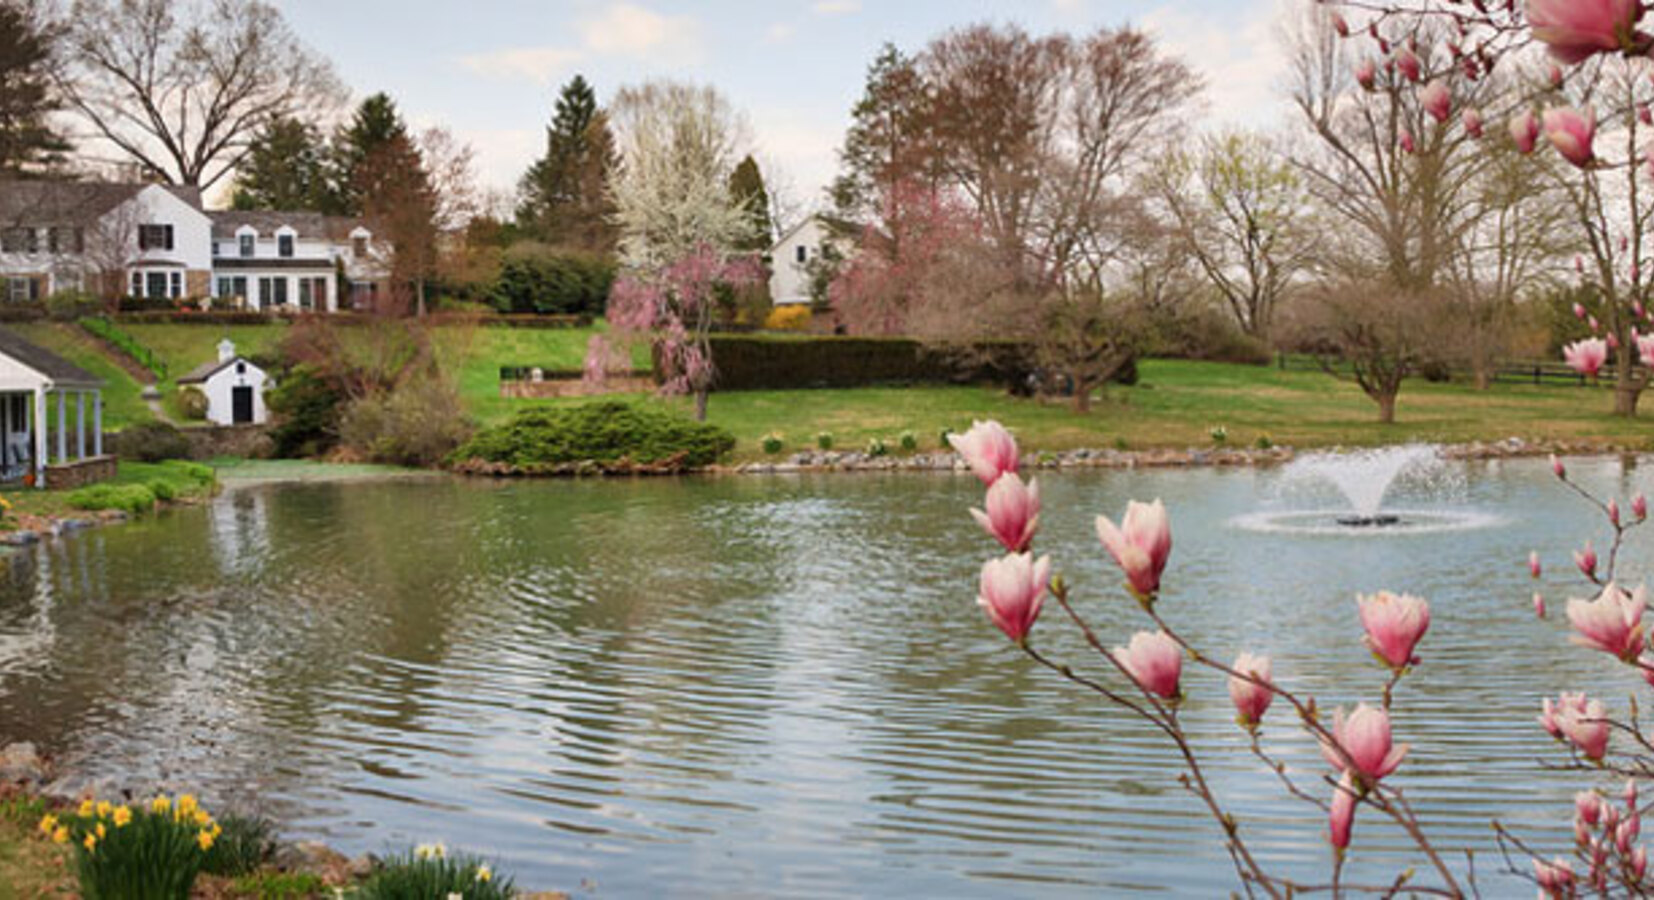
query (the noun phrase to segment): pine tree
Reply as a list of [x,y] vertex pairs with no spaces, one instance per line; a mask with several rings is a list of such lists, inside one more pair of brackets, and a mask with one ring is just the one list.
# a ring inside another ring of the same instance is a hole
[[894,45],[885,44],[869,69],[863,96],[852,109],[852,122],[839,155],[843,171],[829,189],[840,216],[853,221],[866,221],[882,215],[884,203],[903,181],[934,182],[940,159],[934,151],[929,99],[926,85],[912,58],[901,53]]
[[770,211],[770,198],[758,165],[754,158],[749,153],[732,171],[729,181],[729,192],[732,202],[739,208],[743,210],[750,225],[749,234],[736,242],[735,249],[758,252],[766,250],[773,244],[774,235]]
[[382,165],[367,165],[382,149],[391,148],[392,155],[405,154],[401,148],[418,151],[394,103],[387,94],[380,92],[368,97],[361,103],[349,124],[339,131],[334,140],[330,197],[327,211],[347,215],[363,215],[367,197],[380,192],[381,182],[397,174]]
[[516,215],[521,230],[549,243],[604,253],[612,251],[615,233],[609,219],[612,213],[605,189],[607,175],[615,160],[613,137],[605,114],[599,109],[594,92],[582,76],[576,75],[560,90],[552,121],[546,132],[547,153],[531,165],[519,184],[520,200]]
[[238,167],[231,203],[233,208],[243,210],[298,210],[327,211],[330,206],[326,148],[318,131],[313,125],[289,117],[269,122],[255,138],[250,152]]
[[32,5],[7,2],[0,4],[0,172],[13,175],[40,170],[63,162],[70,146],[47,121],[49,116],[62,106],[53,88],[49,71],[53,54],[54,33],[38,18]]

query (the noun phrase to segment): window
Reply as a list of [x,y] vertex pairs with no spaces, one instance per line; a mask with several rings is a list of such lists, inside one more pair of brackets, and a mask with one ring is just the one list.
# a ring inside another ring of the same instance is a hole
[[307,310],[316,309],[325,309],[327,304],[328,279],[322,277],[312,278],[299,278],[298,285],[298,298],[300,307]]
[[328,289],[329,279],[324,277],[314,278],[313,299],[316,308],[324,310],[328,309]]
[[31,227],[9,227],[0,232],[0,250],[10,253],[38,252],[37,232]]
[[278,255],[283,258],[291,258],[294,254],[294,236],[290,234],[282,234],[277,237],[278,247]]
[[256,235],[248,233],[238,235],[238,249],[240,258],[250,258],[254,256],[254,252]]
[[288,279],[284,277],[280,277],[272,280],[274,289],[271,300],[274,305],[285,305],[288,301]]
[[308,278],[300,278],[298,284],[298,296],[299,306],[303,309],[308,310],[313,308],[312,289],[312,279]]
[[247,289],[247,279],[241,275],[234,277],[221,277],[217,279],[215,296],[220,299],[246,298]]
[[169,296],[173,298],[179,298],[183,296],[182,272],[174,271],[169,273]]
[[236,375],[245,375],[247,368],[246,363],[241,361],[237,361],[235,368]]
[[368,239],[363,236],[352,237],[352,255],[359,258],[367,256],[368,252]]
[[25,302],[39,299],[39,285],[36,279],[28,277],[13,277],[7,279],[7,299],[12,302]]
[[48,251],[52,253],[84,253],[84,231],[81,227],[54,226],[48,229],[47,237]]
[[152,272],[147,273],[145,277],[145,289],[142,295],[149,298],[167,298],[168,281],[166,272]]
[[284,277],[261,277],[259,281],[260,305],[266,307],[286,304],[288,300],[288,279]]
[[139,250],[162,249],[169,250],[174,249],[174,233],[173,226],[169,224],[144,224],[139,226]]
[[141,272],[133,272],[131,276],[130,296],[135,297],[142,297],[144,293],[143,288],[143,277]]
[[804,245],[801,245],[796,248],[795,252],[796,262],[802,264],[807,262],[808,254],[808,247]]

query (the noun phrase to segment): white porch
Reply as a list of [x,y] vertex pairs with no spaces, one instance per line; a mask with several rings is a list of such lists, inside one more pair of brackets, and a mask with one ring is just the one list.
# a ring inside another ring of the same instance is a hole
[[32,473],[34,487],[46,488],[48,466],[67,465],[103,456],[103,406],[100,389],[71,386],[55,387],[43,385],[30,390],[0,389],[0,482],[24,481]]

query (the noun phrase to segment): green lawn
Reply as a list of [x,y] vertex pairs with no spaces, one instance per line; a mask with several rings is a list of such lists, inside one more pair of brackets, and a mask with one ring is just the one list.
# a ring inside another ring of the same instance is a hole
[[34,322],[10,324],[6,326],[27,340],[56,353],[104,380],[104,424],[108,430],[118,430],[130,424],[152,420],[153,416],[140,396],[142,387],[136,379],[104,353],[99,342],[74,323]]
[[167,376],[159,385],[168,412],[176,421],[183,421],[183,414],[177,403],[176,381],[201,364],[216,359],[218,343],[227,337],[235,342],[238,352],[244,355],[255,355],[273,350],[286,332],[287,325],[280,322],[254,325],[134,324],[117,321],[117,325],[162,359],[167,367]]
[[[210,492],[181,474],[174,466],[183,465],[175,462],[149,463],[121,460],[119,464],[117,477],[102,484],[119,485],[140,485],[160,480],[167,482],[180,499],[196,499]],[[68,500],[73,490],[39,490],[18,484],[5,487],[0,493],[12,506],[12,515],[22,514],[63,517],[87,516],[91,513],[71,507]]]
[[[931,387],[714,393],[709,406],[709,420],[727,428],[738,437],[737,459],[759,458],[761,436],[774,430],[784,436],[788,451],[813,446],[818,431],[832,432],[836,449],[861,449],[874,437],[883,438],[893,450],[902,431],[913,430],[923,450],[937,448],[942,427],[963,430],[974,418],[997,418],[1015,430],[1025,447],[1044,450],[1121,447],[1136,449],[1210,446],[1212,427],[1224,426],[1231,446],[1252,446],[1264,435],[1274,444],[1301,447],[1373,445],[1417,440],[1439,442],[1495,441],[1514,435],[1526,440],[1567,439],[1654,449],[1654,430],[1647,419],[1628,421],[1611,416],[1612,395],[1603,389],[1502,385],[1481,393],[1468,386],[1408,382],[1400,398],[1397,423],[1386,426],[1376,422],[1376,406],[1355,386],[1316,372],[1282,372],[1272,368],[1171,360],[1144,360],[1138,386],[1112,388],[1087,415],[1076,415],[1067,404],[1010,398],[1002,389],[983,387]],[[530,405],[533,401],[500,401],[489,410],[497,414]],[[655,401],[689,410],[687,399]]]

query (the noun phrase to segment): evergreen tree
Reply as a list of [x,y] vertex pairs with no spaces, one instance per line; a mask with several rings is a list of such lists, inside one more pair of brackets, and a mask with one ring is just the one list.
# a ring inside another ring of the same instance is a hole
[[599,109],[594,92],[582,76],[577,75],[561,89],[547,134],[547,153],[531,165],[519,184],[520,200],[516,215],[520,229],[548,243],[603,253],[611,252],[615,238],[610,218],[613,213],[605,189],[608,172],[615,162],[614,143],[606,115]]
[[869,68],[863,97],[852,108],[852,121],[839,155],[843,171],[829,190],[840,216],[853,221],[868,221],[889,212],[884,208],[898,184],[909,181],[922,184],[935,183],[941,159],[935,148],[929,91],[913,59],[887,42]]
[[16,175],[61,163],[70,147],[46,119],[62,106],[52,86],[50,71],[55,34],[41,21],[31,3],[0,2],[0,172]]
[[326,148],[318,131],[313,125],[290,118],[272,120],[260,132],[253,142],[251,151],[238,167],[231,204],[240,210],[297,210],[328,211],[330,204]]
[[378,146],[373,146],[353,169],[352,191],[360,204],[358,214],[364,216],[377,237],[388,242],[392,250],[391,275],[395,308],[379,310],[383,312],[403,312],[412,306],[422,317],[425,312],[427,283],[435,274],[438,243],[437,190],[418,145],[403,129]]
[[770,198],[757,163],[749,153],[732,171],[729,181],[729,191],[732,202],[743,211],[750,225],[748,234],[736,242],[735,249],[759,252],[766,250],[772,245],[774,237],[770,209]]
[[417,156],[417,149],[394,103],[387,94],[380,92],[367,97],[359,106],[350,123],[340,130],[333,141],[332,186],[327,211],[347,215],[364,214],[367,198],[379,192],[386,180],[397,176],[394,171],[381,164],[386,160],[374,160],[385,149],[391,159],[406,156],[410,151]]

